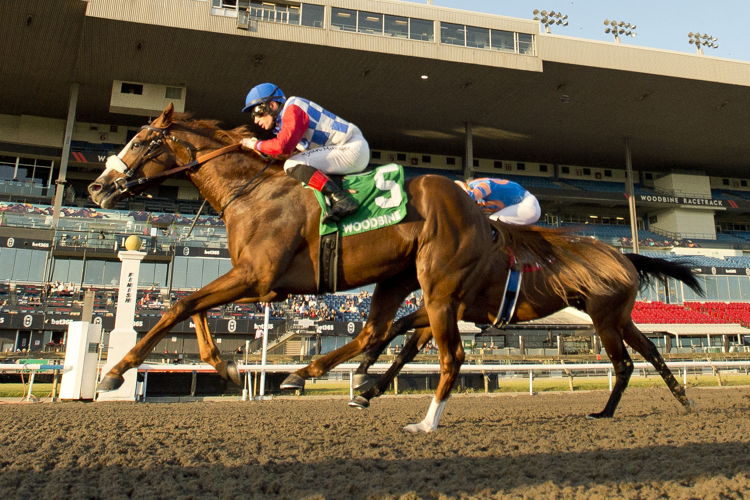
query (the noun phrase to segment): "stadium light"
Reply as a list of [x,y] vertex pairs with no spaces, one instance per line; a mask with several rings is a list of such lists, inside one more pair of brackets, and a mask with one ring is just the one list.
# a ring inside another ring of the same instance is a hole
[[688,35],[689,40],[689,44],[695,45],[697,54],[703,55],[703,47],[714,48],[718,48],[718,39],[710,35],[704,33],[702,34],[698,32],[689,32]]
[[603,25],[607,26],[604,31],[613,35],[616,43],[620,43],[620,35],[635,37],[636,35],[636,31],[637,26],[628,22],[605,19]]
[[568,15],[560,12],[534,9],[532,13],[534,15],[533,19],[540,22],[544,25],[546,33],[551,33],[550,26],[554,25],[567,26],[568,24]]

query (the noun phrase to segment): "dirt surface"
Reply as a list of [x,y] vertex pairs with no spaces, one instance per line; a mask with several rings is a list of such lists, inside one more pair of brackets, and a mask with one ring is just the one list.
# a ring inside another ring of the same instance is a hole
[[603,407],[608,392],[527,395],[455,396],[448,403],[441,428],[434,434],[413,436],[403,433],[402,426],[422,419],[431,399],[426,396],[385,397],[375,400],[368,411],[349,409],[343,399],[290,399],[254,402],[0,404],[0,498],[351,498],[660,498],[740,498],[750,496],[750,388],[688,390],[699,409],[684,415],[666,388],[627,390],[616,419],[589,421],[582,416]]

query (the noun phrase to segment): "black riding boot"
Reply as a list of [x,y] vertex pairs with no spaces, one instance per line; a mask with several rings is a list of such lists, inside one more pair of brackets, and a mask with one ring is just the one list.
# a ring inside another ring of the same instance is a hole
[[324,195],[330,199],[331,203],[331,209],[328,219],[337,221],[357,211],[359,206],[355,199],[347,191],[342,188],[332,180],[328,178],[328,181],[324,184],[320,190]]
[[319,191],[330,200],[331,208],[326,220],[337,221],[346,216],[356,212],[359,206],[352,196],[322,172],[308,165],[303,164],[299,164],[286,170],[287,175]]

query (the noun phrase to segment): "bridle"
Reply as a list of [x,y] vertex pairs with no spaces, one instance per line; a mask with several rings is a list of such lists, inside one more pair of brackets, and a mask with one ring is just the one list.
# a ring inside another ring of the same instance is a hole
[[[140,156],[134,165],[130,166],[117,156],[111,156],[107,161],[107,167],[113,168],[123,174],[112,182],[120,193],[127,195],[135,195],[132,189],[178,173],[194,169],[212,159],[229,152],[240,150],[241,146],[239,143],[223,147],[202,155],[196,155],[198,150],[191,144],[173,135],[167,133],[169,127],[155,127],[151,125],[144,125],[141,129],[155,132],[159,134],[149,142],[145,153]],[[174,153],[172,149],[165,143],[171,141],[185,148],[190,153],[190,161],[185,164],[164,171],[154,176],[132,179],[135,174],[142,169],[145,164],[165,152]]]

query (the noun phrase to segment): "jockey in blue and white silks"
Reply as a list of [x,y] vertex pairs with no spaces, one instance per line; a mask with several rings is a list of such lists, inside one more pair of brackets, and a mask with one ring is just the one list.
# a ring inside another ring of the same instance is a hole
[[541,217],[541,210],[537,198],[518,183],[506,179],[484,178],[478,178],[467,184],[461,181],[455,181],[471,198],[480,205],[485,213],[489,215],[490,219],[497,220],[510,224],[523,225],[533,224]]
[[275,137],[267,140],[249,138],[242,141],[244,147],[271,156],[289,156],[284,165],[285,173],[324,194],[331,202],[330,219],[337,220],[356,211],[358,206],[355,200],[325,174],[343,175],[361,172],[367,167],[370,155],[369,146],[358,127],[311,101],[300,97],[286,98],[277,85],[265,83],[252,88],[247,95],[243,111],[250,112],[256,125],[274,132]]

